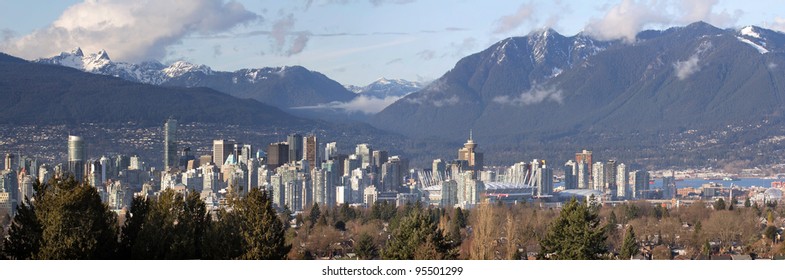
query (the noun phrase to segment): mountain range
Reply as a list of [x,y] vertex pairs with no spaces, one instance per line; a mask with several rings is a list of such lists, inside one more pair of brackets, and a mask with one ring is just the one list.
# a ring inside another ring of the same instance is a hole
[[192,122],[215,123],[242,125],[265,125],[286,127],[317,126],[318,122],[289,115],[275,107],[253,100],[241,99],[207,88],[186,88],[166,87],[130,82],[119,78],[87,73],[65,67],[33,63],[0,53],[0,95],[4,101],[0,106],[0,123],[15,124],[39,124],[121,123],[130,122],[149,125],[160,125],[166,118],[173,116],[185,123]]
[[[320,73],[298,66],[270,67],[237,70],[232,72],[216,71],[205,65],[198,65],[183,61],[176,61],[168,65],[153,61],[136,64],[112,61],[106,51],[102,50],[94,54],[85,54],[79,47],[69,52],[65,52],[53,57],[37,59],[35,63],[66,66],[91,73],[112,76],[139,83],[175,87],[206,87],[242,98],[250,98],[279,108],[289,112],[319,118],[346,118],[345,114],[359,111],[367,115],[367,110],[345,110],[334,106],[349,103],[358,98],[374,99],[397,98],[421,88],[420,84],[403,80],[390,80],[382,78],[364,87],[344,86]],[[303,110],[303,108],[323,108],[332,103],[332,110]],[[383,108],[378,108],[375,113]]]
[[633,133],[643,131],[681,131],[697,128],[721,127],[731,124],[778,123],[782,121],[785,97],[785,34],[753,26],[736,29],[719,29],[702,21],[682,27],[676,27],[661,31],[646,31],[639,33],[634,44],[617,41],[599,41],[583,34],[567,37],[549,29],[532,32],[526,36],[505,39],[480,52],[461,59],[450,71],[421,90],[403,97],[374,116],[372,122],[375,126],[419,138],[438,137],[448,139],[464,139],[469,128],[484,140],[560,137],[589,132]]

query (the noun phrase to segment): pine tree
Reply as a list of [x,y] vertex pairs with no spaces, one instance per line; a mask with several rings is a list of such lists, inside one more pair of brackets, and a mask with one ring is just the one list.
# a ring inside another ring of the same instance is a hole
[[235,207],[234,211],[239,216],[240,226],[239,230],[243,246],[241,259],[266,259],[271,260],[284,259],[292,247],[286,244],[285,236],[286,228],[284,224],[278,217],[272,206],[272,201],[268,198],[266,193],[257,189],[252,189],[245,198],[241,199]]
[[634,231],[633,226],[629,225],[627,230],[625,234],[624,240],[620,252],[620,259],[629,259],[635,256],[638,252],[639,248]]
[[419,202],[401,220],[392,230],[392,235],[381,255],[383,259],[392,260],[435,259],[454,259],[458,256],[452,243],[448,242],[444,236],[441,229],[438,229],[437,223],[427,211],[421,208]]
[[750,208],[751,206],[751,202],[749,197],[748,196],[745,200],[744,205],[745,208]]
[[117,240],[118,234],[116,215],[103,204],[97,190],[84,182],[78,182],[71,176],[67,178],[51,181],[53,185],[42,188],[42,194],[35,204],[36,215],[42,226],[42,234],[40,251],[33,257],[39,259],[112,259],[117,257]]
[[591,207],[579,202],[574,198],[564,205],[558,217],[552,223],[544,238],[540,240],[541,250],[537,258],[546,259],[571,260],[586,260],[601,259],[607,251],[606,244],[606,229],[600,226],[600,221],[595,207]]
[[17,205],[17,215],[13,218],[8,233],[8,237],[4,241],[3,251],[4,255],[13,259],[22,260],[32,259],[37,254],[40,249],[40,245],[42,237],[42,227],[36,216],[35,209],[28,198],[24,203]]
[[133,198],[130,209],[126,213],[124,225],[121,232],[119,255],[121,259],[132,259],[133,257],[132,251],[135,245],[147,217],[150,205],[150,200],[141,196]]
[[358,258],[366,260],[370,260],[374,259],[378,257],[378,250],[372,236],[371,236],[366,233],[359,234],[359,236],[354,246],[354,251]]

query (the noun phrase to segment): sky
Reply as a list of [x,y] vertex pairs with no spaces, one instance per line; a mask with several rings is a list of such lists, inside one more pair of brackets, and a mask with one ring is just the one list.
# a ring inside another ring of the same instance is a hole
[[460,58],[478,52],[507,37],[524,36],[534,31],[551,28],[568,37],[583,31],[599,39],[621,39],[633,44],[635,33],[647,29],[659,29],[703,21],[725,29],[754,25],[785,32],[785,6],[780,1],[700,0],[515,1],[485,0],[250,0],[235,1],[215,0],[132,1],[116,0],[0,0],[0,51],[27,59],[49,57],[80,47],[86,53],[95,53],[104,48],[113,61],[138,62],[155,60],[167,63],[181,60],[210,66],[213,70],[234,71],[238,69],[298,65],[320,72],[345,85],[366,85],[381,77],[425,82],[438,78],[451,69]]

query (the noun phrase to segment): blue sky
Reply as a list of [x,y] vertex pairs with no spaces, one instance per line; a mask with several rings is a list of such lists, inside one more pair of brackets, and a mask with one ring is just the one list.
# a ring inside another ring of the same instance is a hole
[[567,1],[357,0],[244,1],[202,0],[178,1],[62,0],[54,1],[32,0],[20,1],[0,0],[0,51],[28,59],[50,56],[79,47],[90,54],[104,48],[113,60],[136,62],[147,60],[167,61],[184,60],[226,71],[270,66],[299,65],[318,71],[343,84],[365,85],[381,77],[426,81],[440,77],[462,57],[477,52],[506,37],[525,35],[534,30],[550,27],[568,37],[584,30],[599,38],[632,40],[635,33],[643,29],[658,29],[702,20],[723,28],[731,28],[754,25],[785,31],[785,5],[776,1],[665,0],[653,1],[618,0],[598,1]]

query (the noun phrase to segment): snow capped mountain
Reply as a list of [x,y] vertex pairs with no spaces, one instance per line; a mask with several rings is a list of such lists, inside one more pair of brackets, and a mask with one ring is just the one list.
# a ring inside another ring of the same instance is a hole
[[98,53],[85,55],[79,47],[69,52],[64,52],[59,55],[49,58],[44,58],[33,61],[37,63],[59,65],[74,68],[86,72],[97,74],[107,75],[121,78],[126,80],[148,84],[159,85],[171,78],[179,76],[189,72],[198,71],[210,74],[212,71],[209,67],[202,65],[196,65],[182,61],[178,61],[168,66],[166,66],[158,62],[150,61],[137,64],[122,62],[115,62],[111,60],[108,54],[105,50],[100,50]]
[[349,90],[359,95],[382,99],[388,97],[401,97],[413,92],[420,90],[423,86],[421,83],[399,79],[389,79],[382,77],[370,84],[362,87],[350,85],[344,86]]

